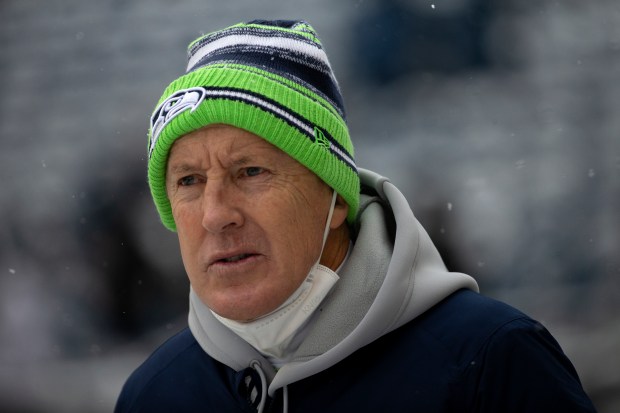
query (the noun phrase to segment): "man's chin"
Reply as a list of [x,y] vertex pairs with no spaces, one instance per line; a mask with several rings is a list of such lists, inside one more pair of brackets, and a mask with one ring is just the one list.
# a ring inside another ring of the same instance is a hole
[[[221,317],[239,322],[250,322],[270,313],[278,307],[277,305],[271,306],[266,306],[259,297],[249,297],[245,294],[243,297],[233,296],[224,298],[207,300],[202,296],[198,295],[209,309]],[[253,305],[254,301],[261,303],[257,305]]]

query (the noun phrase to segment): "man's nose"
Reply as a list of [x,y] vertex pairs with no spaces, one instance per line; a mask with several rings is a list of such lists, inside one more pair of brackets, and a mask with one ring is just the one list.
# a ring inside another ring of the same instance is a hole
[[240,210],[239,200],[234,193],[234,189],[227,187],[224,183],[212,182],[205,185],[202,208],[203,210],[202,225],[209,233],[220,233],[230,229],[238,227],[243,224],[243,216]]

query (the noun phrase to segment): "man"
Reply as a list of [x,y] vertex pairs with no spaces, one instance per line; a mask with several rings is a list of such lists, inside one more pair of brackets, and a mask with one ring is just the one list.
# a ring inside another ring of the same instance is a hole
[[431,241],[414,216],[402,194],[387,179],[356,167],[339,89],[317,35],[308,23],[289,21],[254,21],[211,33],[190,44],[187,72],[166,89],[151,118],[148,175],[153,197],[164,225],[178,233],[182,257],[191,284],[189,327],[170,339],[136,370],[125,385],[116,406],[116,412],[346,412],[350,411],[423,412],[594,412],[573,367],[551,335],[541,325],[515,309],[478,294],[476,282],[468,275],[448,272]]

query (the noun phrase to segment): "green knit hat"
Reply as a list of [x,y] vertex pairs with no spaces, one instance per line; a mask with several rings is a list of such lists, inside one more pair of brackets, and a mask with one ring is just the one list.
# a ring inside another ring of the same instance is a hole
[[172,231],[176,229],[165,187],[166,169],[170,148],[179,137],[211,124],[228,124],[251,132],[276,146],[307,167],[345,199],[349,206],[348,221],[353,222],[359,206],[359,176],[354,160],[354,151],[347,127],[342,97],[325,53],[313,28],[303,21],[254,21],[235,25],[203,36],[191,43],[188,48],[189,59],[186,74],[171,83],[164,92],[151,118],[148,149],[149,154],[148,179],[152,195],[163,224]]

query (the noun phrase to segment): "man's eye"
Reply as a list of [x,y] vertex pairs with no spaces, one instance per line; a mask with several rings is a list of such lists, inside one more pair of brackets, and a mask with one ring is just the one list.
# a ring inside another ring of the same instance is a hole
[[189,186],[195,184],[197,181],[196,177],[192,175],[188,176],[186,176],[179,179],[178,181],[178,185],[181,186]]
[[248,167],[246,168],[245,169],[245,175],[249,177],[252,177],[257,176],[264,172],[264,169],[260,167]]

